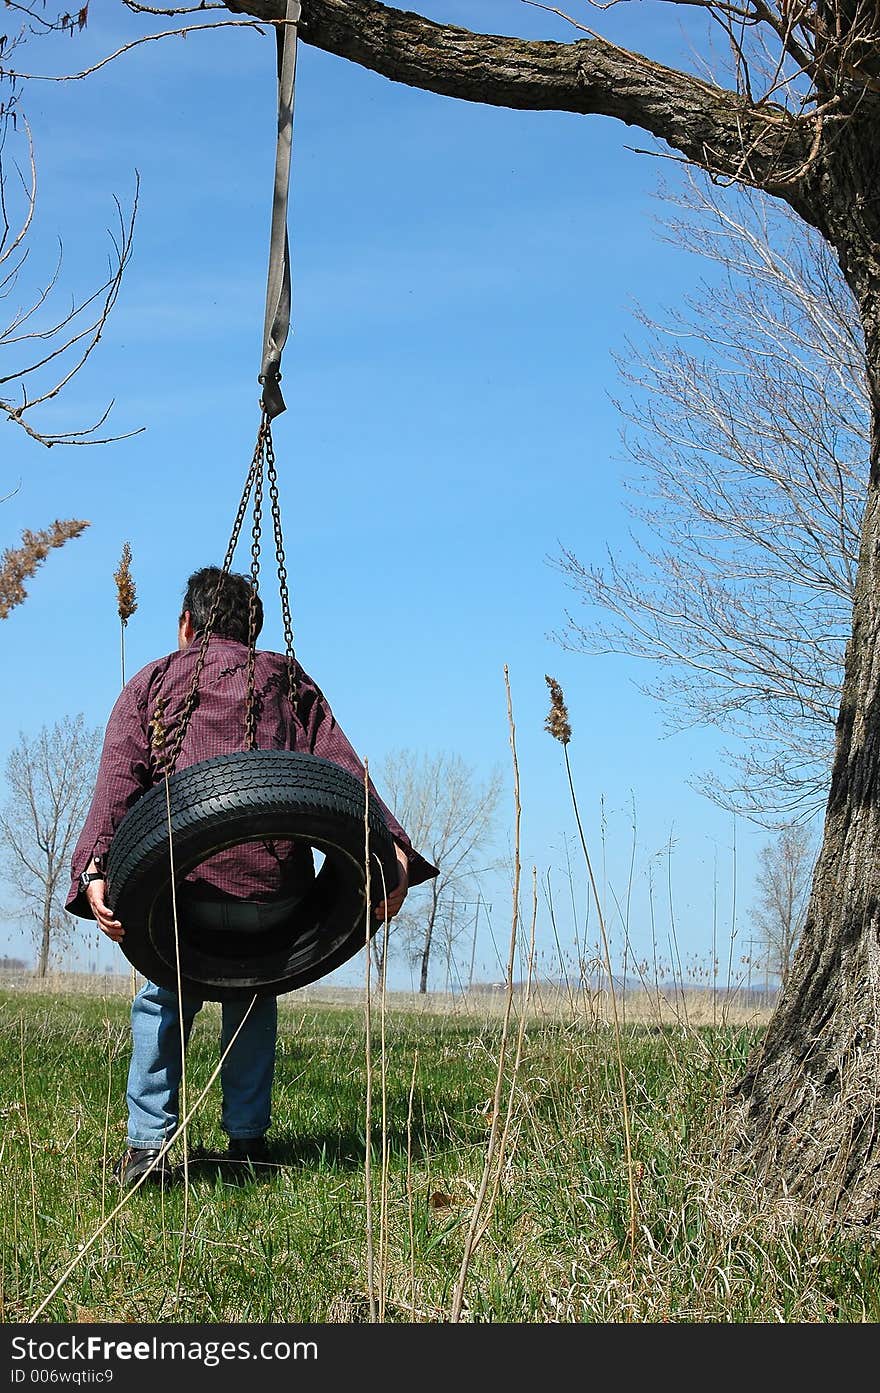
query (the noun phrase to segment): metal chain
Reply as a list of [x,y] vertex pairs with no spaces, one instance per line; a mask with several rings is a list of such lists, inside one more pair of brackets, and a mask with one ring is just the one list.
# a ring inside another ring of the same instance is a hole
[[276,552],[278,581],[283,623],[287,663],[289,700],[295,713],[297,708],[296,664],[282,528],[274,449],[271,431],[271,424],[267,419],[265,444],[267,467],[266,473],[268,482]]
[[250,500],[253,494],[253,516],[251,550],[251,591],[249,599],[245,727],[245,750],[255,749],[258,716],[255,689],[255,672],[257,625],[256,615],[261,558],[264,465],[269,492],[287,663],[289,700],[295,712],[297,703],[296,665],[287,573],[281,519],[276,463],[269,416],[264,412],[261,418],[255,449],[236,515],[208,620],[201,636],[199,652],[190,688],[186,698],[164,772],[169,777],[175,770],[190,719],[195,708],[209,641],[216,623],[224,580],[230,569]]
[[249,597],[247,684],[246,689],[246,725],[245,750],[256,749],[256,736],[257,714],[255,698],[255,670],[257,627],[257,615],[256,610],[259,591],[259,581],[262,517],[263,479],[263,467],[265,456],[266,437],[269,431],[268,417],[264,415],[259,438],[262,444],[255,482],[251,554],[251,589]]
[[253,488],[258,475],[262,477],[262,466],[265,449],[265,435],[268,423],[264,415],[261,421],[254,453],[237,511],[225,557],[213,599],[210,614],[201,638],[199,653],[190,688],[184,704],[175,737],[164,772],[169,777],[175,770],[190,719],[195,706],[201,677],[207,653],[208,643],[216,622],[224,579],[229,572]]

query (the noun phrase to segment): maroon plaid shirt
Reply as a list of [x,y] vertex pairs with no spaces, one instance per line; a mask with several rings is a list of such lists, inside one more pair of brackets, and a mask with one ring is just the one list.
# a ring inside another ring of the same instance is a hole
[[[201,646],[199,636],[188,647],[144,666],[124,687],[109,718],[92,803],[72,857],[72,882],[65,908],[83,917],[93,917],[86,897],[79,892],[78,877],[94,858],[105,857],[117,827],[135,801],[163,777],[163,755],[172,747]],[[294,664],[299,706],[294,716],[288,697],[287,659],[275,652],[257,651],[255,665],[256,744],[259,748],[298,750],[324,757],[364,780],[364,767],[336,720],[320,689],[298,664]],[[234,640],[213,636],[209,640],[195,707],[187,726],[176,768],[245,748],[248,646]],[[266,844],[248,843],[219,852],[203,862],[186,879],[206,888],[244,899],[264,899],[282,890],[295,844],[275,841],[274,854]],[[371,786],[395,840],[407,851],[411,887],[439,874],[412,846],[408,835]],[[165,744],[157,748],[154,722],[161,718]]]

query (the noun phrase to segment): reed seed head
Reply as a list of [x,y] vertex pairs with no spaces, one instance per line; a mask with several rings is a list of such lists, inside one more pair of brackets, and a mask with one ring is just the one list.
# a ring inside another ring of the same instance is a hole
[[114,573],[114,578],[117,588],[118,612],[123,628],[127,625],[129,619],[137,609],[136,588],[130,569],[132,557],[130,544],[126,541],[123,546],[122,553],[118,568]]
[[550,692],[551,705],[545,723],[545,728],[554,738],[564,745],[569,743],[572,733],[567,709],[561,687],[556,680],[545,674],[545,678]]
[[78,520],[56,521],[49,528],[34,532],[28,529],[23,530],[21,547],[7,549],[0,557],[0,619],[7,618],[12,609],[24,601],[27,594],[24,582],[33,575],[50,550],[62,546],[67,541],[78,536],[90,525],[88,521]]

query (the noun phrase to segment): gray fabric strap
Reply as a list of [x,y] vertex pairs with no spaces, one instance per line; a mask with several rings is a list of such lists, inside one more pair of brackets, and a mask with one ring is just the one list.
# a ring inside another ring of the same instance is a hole
[[263,385],[262,408],[271,420],[287,408],[279,386],[281,355],[288,336],[291,310],[291,277],[287,224],[297,43],[297,27],[301,12],[300,0],[287,0],[286,23],[276,27],[278,66],[278,129],[267,291],[262,360],[259,381]]

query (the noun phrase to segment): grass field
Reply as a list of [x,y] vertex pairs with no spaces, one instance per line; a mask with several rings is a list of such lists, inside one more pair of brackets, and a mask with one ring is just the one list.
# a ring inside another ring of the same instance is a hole
[[[124,1146],[124,1085],[129,1050],[125,995],[0,991],[0,1115],[2,1119],[2,1320],[182,1322],[441,1322],[449,1320],[474,1205],[484,1178],[502,1027],[498,1012],[435,1012],[372,1008],[372,1078],[369,1227],[367,1193],[365,1017],[363,1008],[282,998],[271,1166],[257,1177],[228,1175],[212,1161],[191,1159],[188,1185],[142,1189],[101,1229],[122,1197],[110,1169]],[[880,1254],[862,1239],[841,1237],[786,1215],[743,1179],[722,1179],[711,1157],[725,1087],[738,1075],[761,1025],[690,1025],[627,1021],[621,1033],[631,1141],[628,1163],[615,1035],[601,1020],[535,1013],[524,1024],[515,1088],[508,1106],[519,1030],[513,1021],[492,1164],[485,1174],[483,1221],[464,1279],[461,1320],[477,1322],[875,1322],[880,1314]],[[208,1005],[196,1021],[187,1071],[189,1099],[195,1099],[216,1065],[220,1008]],[[223,1147],[216,1082],[191,1123],[190,1147],[208,1151]],[[45,1300],[77,1257],[58,1293]]]

